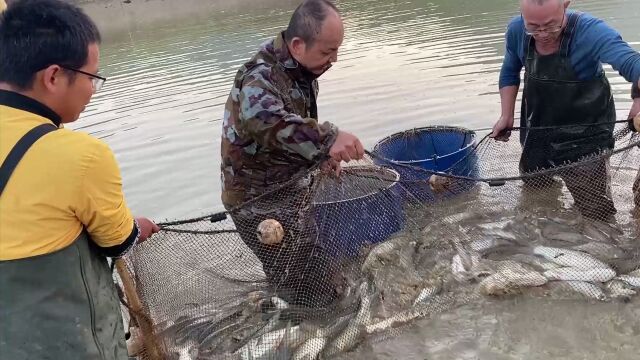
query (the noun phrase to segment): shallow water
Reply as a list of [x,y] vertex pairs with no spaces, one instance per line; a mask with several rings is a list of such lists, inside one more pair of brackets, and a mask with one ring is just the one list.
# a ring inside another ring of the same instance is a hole
[[[192,0],[176,2],[154,0],[146,2],[134,1],[130,4],[113,1],[85,5],[105,30],[100,70],[109,79],[102,91],[96,95],[79,121],[71,126],[104,139],[112,146],[120,163],[128,202],[134,212],[158,219],[191,217],[221,209],[220,201],[219,142],[224,104],[237,68],[252,55],[261,42],[272,37],[287,23],[294,1],[266,0],[251,8],[248,1],[233,2]],[[368,148],[387,135],[413,127],[438,124],[457,125],[473,129],[490,127],[499,116],[498,74],[504,49],[503,34],[507,21],[517,13],[516,0],[474,1],[470,0],[400,1],[351,0],[341,2],[346,24],[346,37],[336,65],[320,79],[319,113],[321,120],[333,121],[341,128],[357,134]],[[635,28],[640,3],[634,0],[590,1],[579,1],[574,7],[602,17],[614,25],[633,46],[640,49],[640,36]],[[628,83],[608,67],[620,118],[625,117],[630,105]]]

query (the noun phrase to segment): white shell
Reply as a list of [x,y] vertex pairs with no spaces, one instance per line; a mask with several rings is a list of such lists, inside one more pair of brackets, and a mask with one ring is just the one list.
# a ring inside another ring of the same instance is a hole
[[267,245],[273,245],[280,244],[284,237],[284,230],[281,224],[277,221],[273,219],[266,219],[259,224],[257,228],[257,236],[260,242]]

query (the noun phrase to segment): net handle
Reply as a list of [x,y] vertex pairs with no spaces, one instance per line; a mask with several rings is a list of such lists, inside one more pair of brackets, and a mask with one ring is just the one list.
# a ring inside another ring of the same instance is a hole
[[123,259],[119,258],[115,260],[115,266],[122,281],[123,285],[123,290],[127,299],[130,315],[134,316],[137,323],[140,327],[144,349],[145,358],[151,360],[161,360],[165,359],[162,355],[160,345],[159,347],[153,332],[152,323],[148,316],[144,315],[142,303],[138,295],[132,278]]

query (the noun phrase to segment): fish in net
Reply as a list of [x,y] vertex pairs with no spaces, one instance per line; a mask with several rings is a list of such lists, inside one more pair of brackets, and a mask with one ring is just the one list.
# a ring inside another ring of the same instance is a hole
[[130,252],[124,260],[133,283],[127,297],[138,297],[141,307],[131,314],[131,325],[139,327],[142,320],[150,325],[140,336],[153,339],[138,353],[139,358],[188,359],[308,359],[340,357],[364,343],[380,341],[399,334],[420,319],[455,312],[471,304],[516,298],[562,301],[567,299],[589,303],[618,302],[637,310],[640,285],[640,220],[638,216],[640,139],[621,128],[614,133],[615,147],[567,161],[555,156],[556,162],[534,164],[524,162],[520,142],[497,142],[462,128],[437,126],[410,130],[382,140],[364,160],[344,167],[340,178],[314,168],[228,212],[162,224],[162,231]]

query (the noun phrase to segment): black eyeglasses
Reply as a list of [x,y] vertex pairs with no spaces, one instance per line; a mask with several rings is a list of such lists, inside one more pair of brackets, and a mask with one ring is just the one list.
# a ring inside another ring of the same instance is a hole
[[91,79],[94,92],[96,92],[100,90],[106,81],[107,79],[101,76],[94,74],[89,73],[81,70],[76,69],[62,65],[59,65],[60,67],[70,71],[76,72],[90,77]]

